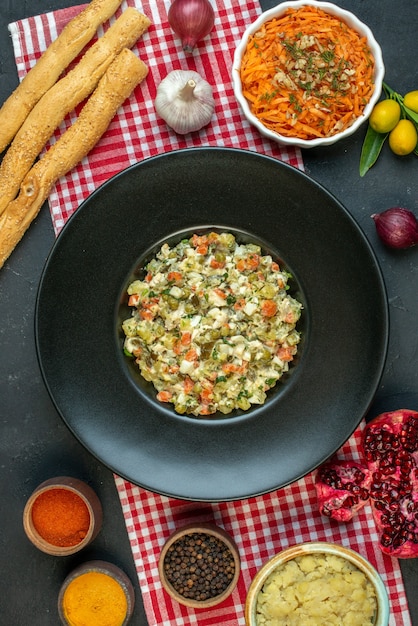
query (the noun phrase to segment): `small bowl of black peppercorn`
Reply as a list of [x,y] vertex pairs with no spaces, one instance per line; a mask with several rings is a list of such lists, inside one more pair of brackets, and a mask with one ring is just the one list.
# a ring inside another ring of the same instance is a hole
[[158,566],[160,578],[164,588],[171,597],[181,604],[189,607],[205,609],[220,604],[231,594],[237,583],[240,572],[240,559],[237,547],[231,536],[223,529],[214,524],[206,523],[189,524],[175,531],[169,538],[163,547],[160,556]]

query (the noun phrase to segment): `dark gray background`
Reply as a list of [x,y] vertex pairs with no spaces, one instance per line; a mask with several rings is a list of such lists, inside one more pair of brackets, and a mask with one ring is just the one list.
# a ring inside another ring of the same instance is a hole
[[[137,602],[132,624],[142,626],[147,624],[141,604],[140,593],[118,497],[111,472],[84,450],[66,428],[52,405],[41,378],[35,353],[33,320],[35,300],[40,274],[55,237],[46,205],[0,273],[0,518],[1,522],[0,623],[9,626],[45,626],[58,624],[56,601],[61,581],[79,561],[94,558],[108,559],[121,566],[136,585]],[[376,398],[381,407],[386,408],[385,398],[398,395],[418,393],[418,341],[417,322],[418,300],[418,247],[404,252],[388,251],[377,238],[370,215],[396,205],[406,206],[418,214],[418,160],[415,156],[401,158],[393,156],[386,145],[377,164],[362,180],[358,175],[358,166],[365,127],[344,142],[319,150],[303,151],[306,173],[323,184],[345,205],[365,232],[375,250],[382,268],[389,298],[391,331],[387,364]],[[48,475],[73,474],[88,481],[98,493],[105,511],[103,530],[90,549],[78,556],[59,559],[42,554],[29,544],[22,529],[22,511],[27,498],[35,486]],[[338,0],[337,4],[352,11],[370,26],[383,49],[387,83],[401,93],[418,88],[418,75],[416,67],[416,3],[412,0]],[[4,101],[18,82],[7,24],[20,18],[72,5],[71,0],[40,0],[35,3],[24,0],[0,0],[0,102]],[[418,560],[401,562],[414,626],[418,625]],[[261,0],[265,10],[276,4],[274,0]]]

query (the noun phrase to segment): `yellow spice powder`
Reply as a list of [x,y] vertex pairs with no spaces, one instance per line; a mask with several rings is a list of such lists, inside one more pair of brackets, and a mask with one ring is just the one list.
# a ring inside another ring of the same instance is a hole
[[107,574],[99,572],[88,572],[74,579],[68,586],[64,593],[63,600],[63,610],[69,626],[121,626],[126,618],[128,605],[124,591],[119,583]]

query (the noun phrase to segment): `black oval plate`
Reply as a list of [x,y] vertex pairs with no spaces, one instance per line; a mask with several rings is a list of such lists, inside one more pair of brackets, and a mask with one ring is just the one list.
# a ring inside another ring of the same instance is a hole
[[[382,274],[368,240],[349,213],[328,191],[297,169],[269,157],[235,149],[197,148],[169,153],[140,162],[117,175],[94,192],[69,219],[53,247],[41,277],[36,306],[36,342],[41,371],[51,397],[66,424],[85,447],[115,473],[144,488],[168,496],[197,501],[229,501],[259,495],[287,485],[313,470],[346,442],[370,406],[383,371],[388,344],[388,305]],[[230,418],[211,420],[176,415],[169,405],[160,405],[134,382],[122,355],[118,321],[121,297],[138,259],[157,242],[177,232],[212,226],[249,233],[278,253],[295,275],[298,291],[303,295],[305,335],[300,359],[264,406]]]

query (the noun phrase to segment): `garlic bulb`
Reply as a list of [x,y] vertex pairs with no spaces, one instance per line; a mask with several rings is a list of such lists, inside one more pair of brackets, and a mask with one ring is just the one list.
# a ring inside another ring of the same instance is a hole
[[185,134],[199,130],[208,124],[213,114],[215,106],[212,88],[197,72],[190,70],[172,70],[161,82],[158,87],[155,102],[156,111],[173,130],[180,134]]

